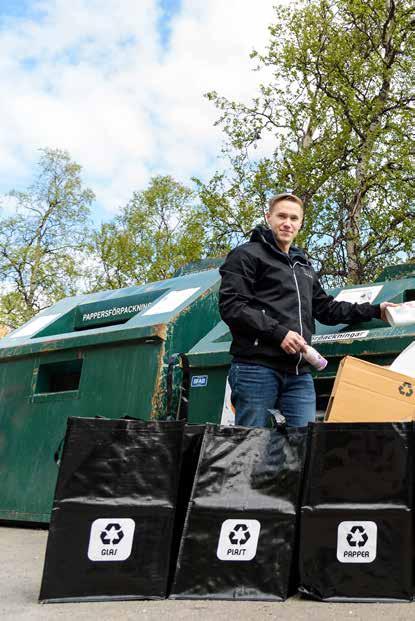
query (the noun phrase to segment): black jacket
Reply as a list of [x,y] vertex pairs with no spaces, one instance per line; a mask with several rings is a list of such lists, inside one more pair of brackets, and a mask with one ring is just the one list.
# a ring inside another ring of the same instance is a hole
[[222,281],[219,294],[219,306],[221,317],[230,329],[233,339],[230,351],[236,360],[261,364],[283,371],[296,373],[309,372],[310,368],[301,355],[288,355],[281,349],[280,344],[289,330],[299,332],[309,344],[315,327],[314,319],[328,325],[366,321],[380,316],[380,306],[368,303],[358,304],[338,302],[324,292],[312,267],[302,251],[292,246],[288,255],[280,250],[275,242],[272,230],[259,226],[254,229],[250,241],[236,248],[230,252],[220,270]]

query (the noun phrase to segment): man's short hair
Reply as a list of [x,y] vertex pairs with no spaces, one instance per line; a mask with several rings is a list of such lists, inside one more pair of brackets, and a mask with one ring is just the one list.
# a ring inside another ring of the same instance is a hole
[[290,200],[299,205],[303,210],[303,200],[294,194],[287,192],[281,193],[273,196],[269,199],[268,203],[269,211],[271,212],[274,206],[279,202],[283,200]]

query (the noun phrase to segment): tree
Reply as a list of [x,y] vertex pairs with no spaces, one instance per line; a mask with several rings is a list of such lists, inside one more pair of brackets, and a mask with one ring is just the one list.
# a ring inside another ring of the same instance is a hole
[[231,174],[217,174],[200,188],[203,201],[225,236],[244,236],[254,223],[262,218],[268,194],[291,189],[305,200],[306,220],[301,239],[327,283],[356,283],[372,279],[385,266],[408,257],[412,251],[415,235],[415,151],[414,147],[415,127],[415,9],[411,0],[310,0],[286,7],[277,7],[275,23],[270,27],[270,42],[265,54],[252,53],[260,68],[272,75],[250,104],[230,101],[214,92],[207,94],[222,113],[217,123],[222,125],[227,138],[224,151],[231,164]]
[[82,276],[80,255],[88,233],[89,207],[94,198],[93,192],[83,186],[80,174],[82,168],[72,160],[67,152],[57,149],[42,149],[38,165],[38,171],[33,183],[26,191],[11,191],[9,195],[16,202],[16,215],[2,218],[0,222],[0,274],[3,291],[0,301],[0,322],[11,328],[15,328],[43,309],[64,296],[74,294],[79,286],[78,278]]
[[196,203],[196,193],[191,189],[176,181],[170,176],[154,176],[145,190],[134,193],[131,199],[118,216],[111,222],[103,224],[93,237],[92,252],[97,258],[100,267],[96,272],[92,289],[109,288],[118,288],[171,277],[178,268],[189,262],[198,260],[206,256],[207,241],[205,224],[206,220],[204,211]]

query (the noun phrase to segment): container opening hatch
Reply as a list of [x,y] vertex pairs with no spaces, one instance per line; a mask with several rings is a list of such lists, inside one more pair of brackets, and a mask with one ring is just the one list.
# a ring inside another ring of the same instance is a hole
[[78,390],[80,382],[83,361],[82,357],[78,359],[60,362],[39,364],[37,378],[34,394],[57,393]]
[[406,289],[404,293],[404,302],[415,301],[415,289]]
[[[41,331],[34,329],[36,322],[44,319],[48,320],[48,315],[32,320],[33,328],[29,338],[39,338],[89,330],[114,326],[125,323],[136,315],[145,310],[154,302],[163,296],[169,289],[163,288],[150,291],[115,297],[108,297],[97,301],[81,304],[74,307],[64,314],[53,315],[53,321],[49,323]],[[30,328],[30,322],[27,327]]]
[[154,302],[167,292],[167,288],[118,298],[111,298],[78,306],[76,312],[74,330],[77,331],[91,329],[97,327],[105,327],[125,323],[130,319],[147,308]]

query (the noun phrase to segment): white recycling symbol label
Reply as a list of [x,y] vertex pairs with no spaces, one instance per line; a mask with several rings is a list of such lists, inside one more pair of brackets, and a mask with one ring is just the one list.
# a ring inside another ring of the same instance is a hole
[[88,549],[88,558],[92,561],[122,561],[128,559],[131,553],[135,528],[135,523],[133,519],[129,518],[98,518],[92,523],[91,528]]
[[219,560],[228,561],[251,561],[256,555],[259,536],[261,526],[258,520],[240,519],[227,519],[222,523],[217,550],[217,556]]
[[371,563],[376,559],[377,551],[377,524],[372,521],[344,521],[338,524],[337,549],[337,559],[343,563]]

